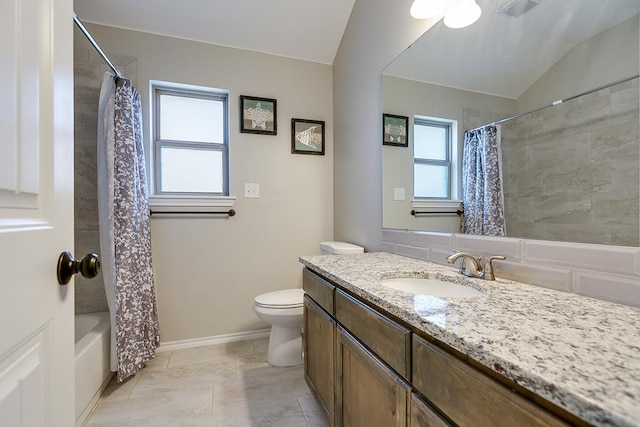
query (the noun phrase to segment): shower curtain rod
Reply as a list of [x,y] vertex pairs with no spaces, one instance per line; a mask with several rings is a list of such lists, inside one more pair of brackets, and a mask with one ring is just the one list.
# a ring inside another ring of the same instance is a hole
[[118,78],[124,78],[123,74],[116,68],[103,51],[79,19],[76,13],[73,11],[73,19],[75,23],[101,57],[107,64],[111,68]]
[[552,103],[530,111],[523,113],[521,113],[508,117],[474,128],[464,131],[467,132],[477,130],[487,126],[495,125],[503,123],[523,116],[529,114],[540,111],[549,107],[555,106],[582,96],[590,94],[609,87],[629,81],[634,79],[640,77],[640,75],[635,75],[635,76],[624,79],[605,85],[596,88],[582,93],[577,95],[555,101]]

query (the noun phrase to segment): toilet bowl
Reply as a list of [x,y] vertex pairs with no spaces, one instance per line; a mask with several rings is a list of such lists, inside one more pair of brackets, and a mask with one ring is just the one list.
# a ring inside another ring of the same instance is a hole
[[[253,309],[256,315],[265,322],[271,325],[267,356],[267,362],[275,366],[293,366],[303,363],[302,352],[303,302],[304,293],[303,289],[286,289],[258,295],[254,300]],[[335,255],[361,253],[365,250],[359,246],[343,242],[329,241],[320,243],[321,253]]]
[[302,363],[302,340],[303,312],[303,301],[304,291],[300,289],[288,289],[261,294],[254,299],[253,310],[258,317],[271,325],[271,329],[267,354],[267,362],[275,366],[294,366]]

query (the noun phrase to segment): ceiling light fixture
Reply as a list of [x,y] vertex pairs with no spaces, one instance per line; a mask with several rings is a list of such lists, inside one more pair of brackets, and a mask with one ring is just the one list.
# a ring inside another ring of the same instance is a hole
[[478,20],[482,13],[481,9],[474,0],[460,0],[447,12],[444,18],[444,24],[450,28],[462,28],[472,24]]
[[440,15],[444,14],[445,11],[448,4],[448,0],[414,0],[414,1],[410,9],[410,13],[413,18],[418,19],[426,19]]
[[481,15],[481,10],[474,0],[414,0],[410,10],[410,15],[416,19],[426,19],[444,15],[444,23],[447,27],[454,28],[463,28],[477,21]]

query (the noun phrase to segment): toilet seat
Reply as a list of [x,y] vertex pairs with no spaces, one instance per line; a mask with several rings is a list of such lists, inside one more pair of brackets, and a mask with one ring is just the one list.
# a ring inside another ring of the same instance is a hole
[[303,306],[303,301],[304,291],[301,289],[287,289],[283,290],[275,291],[262,294],[255,297],[254,302],[256,306],[264,308],[277,309],[282,309],[299,308]]

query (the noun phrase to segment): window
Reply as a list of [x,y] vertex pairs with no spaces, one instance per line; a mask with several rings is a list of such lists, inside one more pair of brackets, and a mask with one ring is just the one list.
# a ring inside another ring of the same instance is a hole
[[451,199],[452,193],[451,179],[452,175],[452,133],[453,123],[444,120],[424,119],[415,117],[414,122],[413,142],[414,152],[414,198],[419,199]]
[[228,196],[228,95],[219,90],[168,85],[153,85],[154,100],[153,104],[154,118],[154,192],[156,196]]

